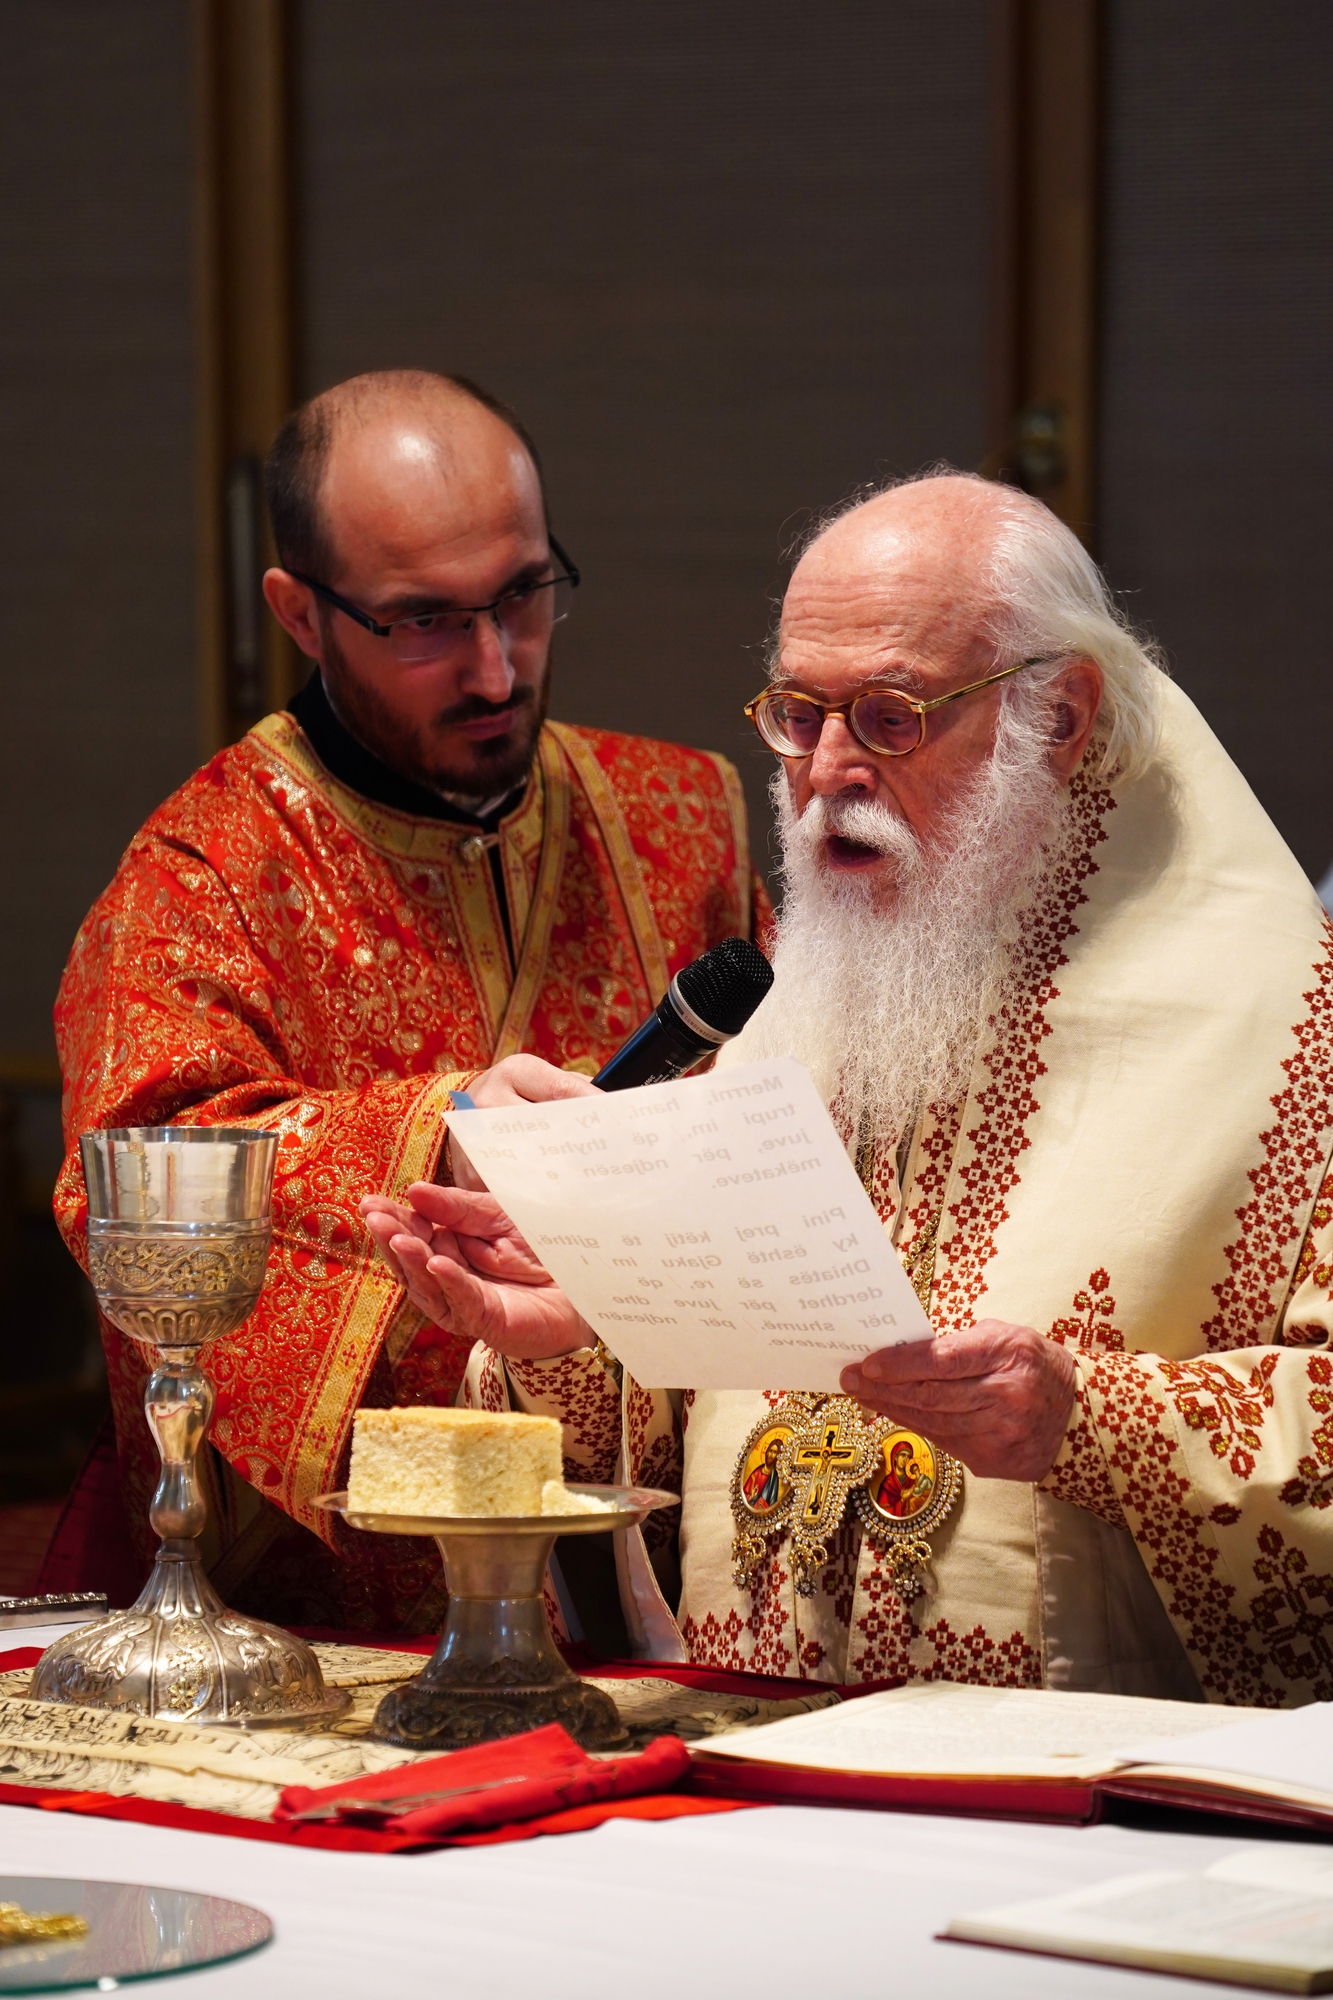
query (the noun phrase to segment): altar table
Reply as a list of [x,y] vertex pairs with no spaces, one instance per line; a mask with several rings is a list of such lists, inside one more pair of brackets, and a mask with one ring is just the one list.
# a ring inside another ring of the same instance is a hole
[[932,1941],[948,1917],[1149,1867],[1196,1870],[1247,1844],[1233,1833],[1187,1834],[1107,1825],[1077,1828],[837,1809],[774,1807],[654,1824],[617,1820],[589,1832],[488,1847],[391,1856],[334,1853],[15,1807],[0,1807],[0,1874],[67,1875],[153,1883],[223,1895],[256,1904],[274,1919],[277,1938],[260,1953],[225,1966],[160,1979],[133,1990],[197,2000],[596,2000],[763,2000],[772,1995],[909,1995],[922,2000],[1199,2000],[1237,1988]]

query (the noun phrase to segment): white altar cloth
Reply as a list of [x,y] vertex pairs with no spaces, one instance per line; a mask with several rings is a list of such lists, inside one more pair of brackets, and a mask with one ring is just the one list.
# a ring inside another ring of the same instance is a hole
[[1201,1836],[1101,1827],[1083,1829],[836,1809],[768,1808],[654,1824],[618,1821],[584,1834],[411,1856],[352,1855],[0,1806],[0,1873],[83,1876],[158,1884],[230,1896],[268,1911],[278,1935],[261,1953],[228,1965],[160,1980],[133,1990],[207,2000],[409,2000],[420,1994],[486,2000],[732,2000],[770,1991],[793,1995],[916,1993],[938,2000],[1167,2000],[1237,1993],[1230,1987],[935,1941],[931,1935],[952,1915],[1073,1888],[1143,1867],[1198,1869],[1247,1844],[1233,1835]]

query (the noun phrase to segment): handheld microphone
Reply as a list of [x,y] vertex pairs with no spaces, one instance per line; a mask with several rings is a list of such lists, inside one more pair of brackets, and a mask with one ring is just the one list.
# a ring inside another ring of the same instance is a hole
[[774,975],[768,959],[747,939],[733,937],[721,941],[675,975],[656,1009],[592,1080],[600,1089],[615,1090],[671,1079],[681,1075],[740,1031],[770,989]]

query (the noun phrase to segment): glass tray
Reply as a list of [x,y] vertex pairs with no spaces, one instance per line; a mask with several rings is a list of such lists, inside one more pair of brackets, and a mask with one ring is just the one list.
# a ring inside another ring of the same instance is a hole
[[273,1922],[255,1907],[225,1899],[171,1888],[71,1878],[4,1876],[0,1878],[0,1901],[16,1903],[29,1915],[60,1913],[82,1916],[91,1927],[84,1938],[0,1947],[0,1994],[48,1992],[90,1987],[108,1991],[121,1983],[165,1976],[243,1956],[267,1944],[273,1936]]

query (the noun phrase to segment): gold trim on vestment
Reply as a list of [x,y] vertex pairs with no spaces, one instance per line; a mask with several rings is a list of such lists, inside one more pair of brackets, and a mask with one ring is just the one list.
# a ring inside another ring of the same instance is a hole
[[542,851],[550,781],[543,771],[540,739],[535,774],[539,782],[529,784],[519,808],[500,822],[498,829],[498,850],[514,938],[523,940],[527,933]]
[[752,930],[752,884],[747,809],[739,773],[728,759],[716,753],[705,752],[717,770],[722,786],[731,826],[736,859],[735,874],[739,913],[738,928],[740,934],[748,938]]
[[547,724],[566,754],[581,785],[598,826],[626,913],[650,1003],[655,1005],[665,992],[669,981],[668,959],[618,799],[590,744],[568,724]]
[[[338,780],[320,760],[293,715],[279,711],[260,720],[247,735],[263,745],[265,752],[286,765],[302,783],[316,792],[339,820],[364,841],[392,857],[439,863],[457,861],[459,840],[467,830],[453,822],[409,814],[377,804]],[[535,770],[529,781],[530,788],[536,781]]]
[[[265,718],[249,733],[311,788],[352,833],[389,856],[439,868],[448,894],[456,945],[479,1004],[486,1039],[496,1047],[519,979],[512,964],[494,878],[485,849],[455,822],[422,818],[377,805],[341,782],[322,764],[294,717],[284,711]],[[545,728],[521,803],[501,823],[499,834],[506,882],[512,887],[524,853],[540,839],[542,853],[563,864],[562,842],[551,849],[542,829],[549,815],[544,795],[569,783],[560,760],[545,742]],[[530,929],[531,912],[524,884],[524,894],[512,902],[515,928]],[[542,962],[549,939],[549,924],[541,944]]]
[[572,808],[570,775],[558,743],[553,738],[551,725],[545,725],[538,742],[538,762],[544,809],[544,822],[536,879],[513,981],[493,1045],[492,1064],[522,1050],[545,973],[567,851]]
[[[380,1352],[385,1325],[402,1307],[402,1287],[376,1255],[355,1281],[339,1332],[325,1345],[319,1370],[306,1403],[302,1445],[281,1503],[290,1515],[329,1541],[330,1517],[311,1503],[335,1484],[338,1463],[353,1416]],[[433,1174],[446,1129],[442,1120],[451,1094],[448,1077],[431,1078],[399,1130],[396,1151],[384,1180],[383,1193],[399,1197],[411,1183]]]
[[446,861],[444,879],[450,899],[454,923],[469,982],[479,1003],[485,1039],[492,1044],[512,991],[513,974],[493,873],[485,851],[470,847],[466,838],[459,839],[456,833],[453,852]]

